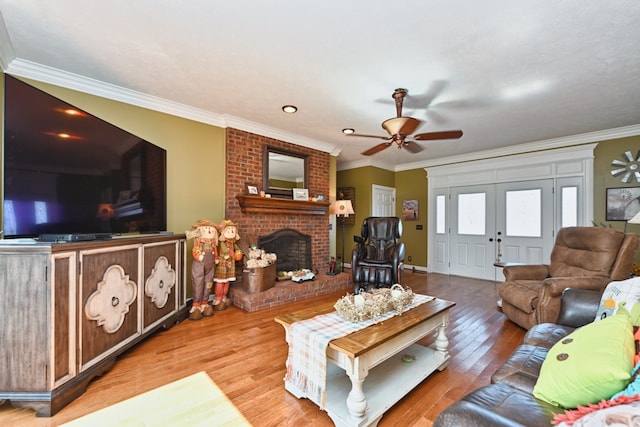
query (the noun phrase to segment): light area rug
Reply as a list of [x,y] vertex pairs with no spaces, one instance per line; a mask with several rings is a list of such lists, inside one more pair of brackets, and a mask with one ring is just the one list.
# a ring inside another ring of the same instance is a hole
[[195,374],[76,419],[62,426],[67,427],[107,427],[116,426],[120,427],[147,426],[187,426],[191,427],[204,426],[208,427],[217,426],[252,426],[204,371]]

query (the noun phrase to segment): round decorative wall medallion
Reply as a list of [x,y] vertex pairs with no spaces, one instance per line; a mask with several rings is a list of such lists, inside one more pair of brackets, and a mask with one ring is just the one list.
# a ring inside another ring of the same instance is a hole
[[635,158],[631,152],[632,151],[627,151],[622,154],[623,160],[613,160],[611,164],[612,169],[610,174],[615,177],[620,177],[621,183],[631,183],[635,177],[636,181],[640,183],[640,150]]

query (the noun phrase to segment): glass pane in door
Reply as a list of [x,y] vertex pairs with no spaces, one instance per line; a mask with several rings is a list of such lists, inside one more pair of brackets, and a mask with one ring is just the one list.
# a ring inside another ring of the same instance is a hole
[[561,196],[561,227],[565,227],[576,226],[578,222],[578,198],[577,200],[578,189],[575,185],[568,187],[562,187]]
[[441,234],[445,234],[445,221],[446,217],[445,202],[445,195],[438,195],[436,198],[436,233]]
[[458,234],[475,235],[485,235],[486,229],[485,213],[486,211],[486,193],[466,193],[458,195],[458,209],[457,214]]
[[507,236],[516,237],[540,237],[542,232],[542,222],[541,218],[542,206],[542,194],[540,189],[529,189],[527,190],[514,190],[505,192],[505,212],[506,218],[505,230]]

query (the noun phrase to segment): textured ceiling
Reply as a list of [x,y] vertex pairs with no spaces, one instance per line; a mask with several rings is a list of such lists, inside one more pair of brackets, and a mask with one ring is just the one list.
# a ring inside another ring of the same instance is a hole
[[[365,0],[312,2],[296,0],[226,1],[113,0],[100,2],[17,0],[0,0],[3,24],[0,30],[0,64],[9,73],[81,90],[220,125],[242,128],[337,154],[340,168],[371,164],[396,170],[444,159],[471,157],[520,144],[559,140],[579,141],[582,134],[623,136],[640,133],[640,4],[637,0],[595,1],[568,0],[506,1]],[[353,128],[359,133],[387,136],[380,123],[396,114],[391,94],[397,87],[408,88],[404,114],[424,121],[415,133],[459,129],[465,133],[460,140],[419,142],[424,150],[417,154],[391,147],[367,158],[359,153],[382,141],[376,139],[344,136],[340,129]],[[285,115],[280,107],[292,103],[300,109],[295,115]]]

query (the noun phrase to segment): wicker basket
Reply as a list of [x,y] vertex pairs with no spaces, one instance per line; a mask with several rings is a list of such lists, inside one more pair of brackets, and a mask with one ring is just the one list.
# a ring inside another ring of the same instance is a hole
[[394,309],[399,315],[405,307],[412,303],[414,295],[410,288],[403,288],[400,284],[395,284],[390,288],[383,288],[361,293],[356,295],[352,294],[348,294],[337,301],[334,307],[339,315],[343,318],[352,322],[357,322],[377,318]]

